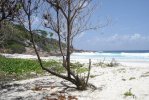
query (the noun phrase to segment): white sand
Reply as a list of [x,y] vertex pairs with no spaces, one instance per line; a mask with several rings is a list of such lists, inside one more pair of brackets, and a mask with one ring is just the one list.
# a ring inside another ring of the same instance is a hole
[[[135,60],[131,61],[124,60],[126,61],[119,61],[120,65],[116,67],[109,67],[101,68],[100,66],[96,66],[92,64],[91,75],[95,77],[91,78],[90,78],[89,82],[95,85],[98,89],[93,91],[92,89],[89,89],[85,91],[81,91],[73,90],[74,91],[67,90],[65,94],[66,96],[70,95],[75,96],[80,100],[149,100],[149,62]],[[14,83],[21,84],[30,84],[29,86],[33,88],[37,84],[45,85],[49,85],[49,87],[47,87],[39,91],[34,91],[30,89],[23,91],[19,92],[14,90],[2,92],[5,90],[0,90],[0,100],[11,100],[12,98],[23,97],[25,98],[22,100],[42,100],[44,96],[46,96],[61,90],[65,88],[64,87],[60,82],[64,80],[58,78],[54,76],[44,76],[46,77],[42,77],[34,79],[18,81],[11,83],[14,84]],[[82,59],[77,60],[73,59],[73,61],[77,62],[78,61],[82,63],[88,63],[88,60]],[[125,96],[124,93],[128,92],[131,89],[132,96]],[[92,60],[92,63],[97,63],[101,60]],[[51,88],[52,85],[55,88]]]
[[[0,55],[2,55],[8,58],[15,58],[28,59],[37,59],[37,56],[35,55],[29,55],[25,54],[27,55],[23,54],[3,54],[5,53],[1,54],[0,52]],[[54,56],[51,56],[47,57],[41,57],[41,59],[45,60],[56,59],[56,60],[61,58],[59,57]]]

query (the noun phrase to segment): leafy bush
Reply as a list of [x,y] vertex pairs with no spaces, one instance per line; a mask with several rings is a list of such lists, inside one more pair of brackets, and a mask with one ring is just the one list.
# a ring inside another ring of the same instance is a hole
[[51,51],[51,49],[49,45],[42,45],[43,50],[49,52]]
[[20,44],[16,44],[18,43],[10,45],[9,44],[9,48],[10,48],[12,53],[22,53],[26,51],[24,46]]
[[79,68],[84,66],[84,64],[79,63],[81,62],[78,62],[74,63],[70,63],[70,66],[73,70],[75,68]]
[[70,66],[72,69],[78,73],[83,73],[89,70],[87,69],[89,68],[85,68],[84,66],[85,65],[78,62],[74,63],[71,63]]
[[65,70],[63,66],[61,65],[63,64],[54,60],[50,60],[52,61],[45,62],[44,65],[45,66],[49,68],[58,73],[62,73],[66,71]]

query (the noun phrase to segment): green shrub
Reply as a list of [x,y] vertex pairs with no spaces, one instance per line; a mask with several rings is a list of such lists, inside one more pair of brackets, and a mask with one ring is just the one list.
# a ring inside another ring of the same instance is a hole
[[47,51],[48,52],[52,51],[51,50],[50,46],[49,45],[45,45],[44,47],[43,45],[43,50]]
[[83,63],[82,65],[80,62],[75,62],[77,63],[71,63],[70,65],[71,69],[77,72],[78,73],[83,73],[89,70],[87,69],[89,68],[85,68]]
[[7,48],[11,49],[11,53],[22,53],[26,51],[24,46],[20,44],[14,43],[16,44],[9,45],[9,47]]
[[79,63],[81,62],[77,62],[75,63],[70,63],[70,67],[73,69],[79,68],[84,66],[84,64]]
[[52,70],[58,73],[62,73],[65,72],[65,68],[61,65],[63,64],[54,60],[50,60],[52,61],[44,62],[44,66],[51,69]]

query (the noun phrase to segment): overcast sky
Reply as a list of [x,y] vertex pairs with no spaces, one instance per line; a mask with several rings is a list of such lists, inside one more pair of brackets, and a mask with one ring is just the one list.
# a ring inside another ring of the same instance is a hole
[[[82,33],[81,35],[77,37],[74,42],[74,46],[75,48],[91,50],[138,50],[149,50],[149,0],[100,0],[101,1],[97,3],[99,3],[100,7],[97,9],[92,21],[95,23],[106,23],[106,21],[105,19],[107,18],[111,20],[111,23],[107,26],[97,31],[90,31]],[[95,2],[98,1],[100,1],[99,0],[95,0]]]

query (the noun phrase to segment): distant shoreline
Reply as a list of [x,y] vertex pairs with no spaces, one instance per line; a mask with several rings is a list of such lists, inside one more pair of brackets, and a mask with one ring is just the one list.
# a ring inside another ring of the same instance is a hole
[[89,52],[93,52],[96,53],[94,52],[103,53],[149,53],[149,50],[74,50],[74,52],[80,52],[78,53]]
[[107,52],[115,53],[119,53],[123,52],[128,53],[149,53],[149,50],[111,50],[107,51],[109,50],[105,51],[107,50],[103,51],[103,52],[107,53],[105,52],[109,53]]

